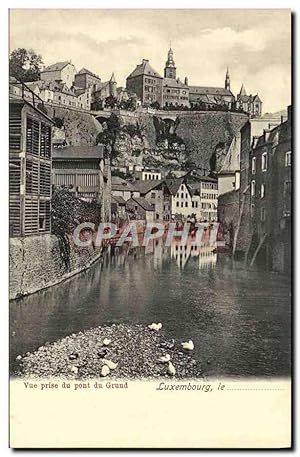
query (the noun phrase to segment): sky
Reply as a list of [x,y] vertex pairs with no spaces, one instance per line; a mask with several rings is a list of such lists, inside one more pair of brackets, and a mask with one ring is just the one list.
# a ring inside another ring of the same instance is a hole
[[85,67],[99,75],[103,81],[108,80],[114,71],[118,86],[125,86],[127,77],[144,58],[149,59],[151,66],[162,75],[168,51],[171,42],[178,75],[183,80],[186,75],[190,85],[215,86],[223,87],[227,65],[229,68],[232,92],[237,95],[243,82],[248,95],[258,93],[263,102],[263,112],[275,112],[286,108],[291,102],[291,23],[289,10],[133,10],[68,10],[16,9],[10,11],[10,50],[20,47],[33,49],[42,56],[45,66],[60,61],[71,60],[78,70]]

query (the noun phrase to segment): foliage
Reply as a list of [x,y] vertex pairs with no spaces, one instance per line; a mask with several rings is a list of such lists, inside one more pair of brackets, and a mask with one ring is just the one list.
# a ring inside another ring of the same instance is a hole
[[82,222],[92,222],[97,226],[100,221],[100,205],[95,201],[89,203],[78,198],[66,188],[61,188],[53,187],[52,199],[51,220],[52,233],[58,237],[61,255],[67,270],[70,270],[70,247],[69,236],[73,234],[75,228]]
[[62,128],[64,124],[64,118],[56,117],[54,117],[53,120],[55,124],[56,127],[58,128]]
[[117,104],[120,109],[122,109],[130,111],[134,111],[136,108],[136,101],[134,97],[131,97],[127,100],[123,100]]
[[160,109],[160,105],[158,101],[156,101],[150,104],[151,109],[152,108],[156,109]]
[[117,102],[118,104],[117,98],[112,95],[109,95],[105,100],[105,107],[108,108],[115,109],[113,108],[117,107]]
[[40,73],[43,66],[43,63],[41,55],[35,53],[35,51],[31,49],[26,50],[25,48],[17,48],[11,52],[9,62],[9,74],[17,79],[22,82],[36,81],[40,79]]
[[102,144],[105,146],[105,150],[106,154],[113,158],[117,157],[117,153],[115,149],[115,145],[117,137],[117,135],[120,130],[120,124],[117,116],[113,112],[106,122],[107,128],[98,134],[96,140],[96,144]]

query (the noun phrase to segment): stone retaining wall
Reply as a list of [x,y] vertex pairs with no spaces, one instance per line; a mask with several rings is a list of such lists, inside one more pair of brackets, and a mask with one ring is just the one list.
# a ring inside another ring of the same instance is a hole
[[68,270],[63,260],[59,247],[59,240],[55,235],[48,235],[25,237],[27,238],[11,238],[9,255],[10,261],[10,277],[9,298],[14,299],[20,296],[30,294],[47,287],[54,285],[87,268],[101,256],[101,248],[85,247],[70,246],[70,267]]

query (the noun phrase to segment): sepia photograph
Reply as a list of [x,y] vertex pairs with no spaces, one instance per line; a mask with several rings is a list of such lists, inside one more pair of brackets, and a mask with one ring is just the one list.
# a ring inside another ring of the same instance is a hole
[[[292,365],[292,201],[293,183],[291,71],[291,11],[286,9],[253,10],[163,9],[10,9],[9,16],[9,370],[11,382],[22,386],[24,398],[29,390],[73,389],[79,396],[83,392],[113,391],[116,398],[143,381],[154,382],[157,395],[183,395],[206,396],[213,391],[267,390],[280,391],[281,382],[290,384]],[[135,447],[134,442],[118,443],[122,447]],[[184,439],[174,447],[190,447]]]

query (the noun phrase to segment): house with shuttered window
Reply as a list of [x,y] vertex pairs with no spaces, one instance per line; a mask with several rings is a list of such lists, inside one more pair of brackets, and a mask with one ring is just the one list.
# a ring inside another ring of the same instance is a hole
[[23,83],[18,94],[10,93],[9,108],[9,224],[10,236],[19,237],[49,233],[51,229],[50,211],[51,207],[51,158],[52,146],[51,137],[53,121],[47,116],[43,101]]

